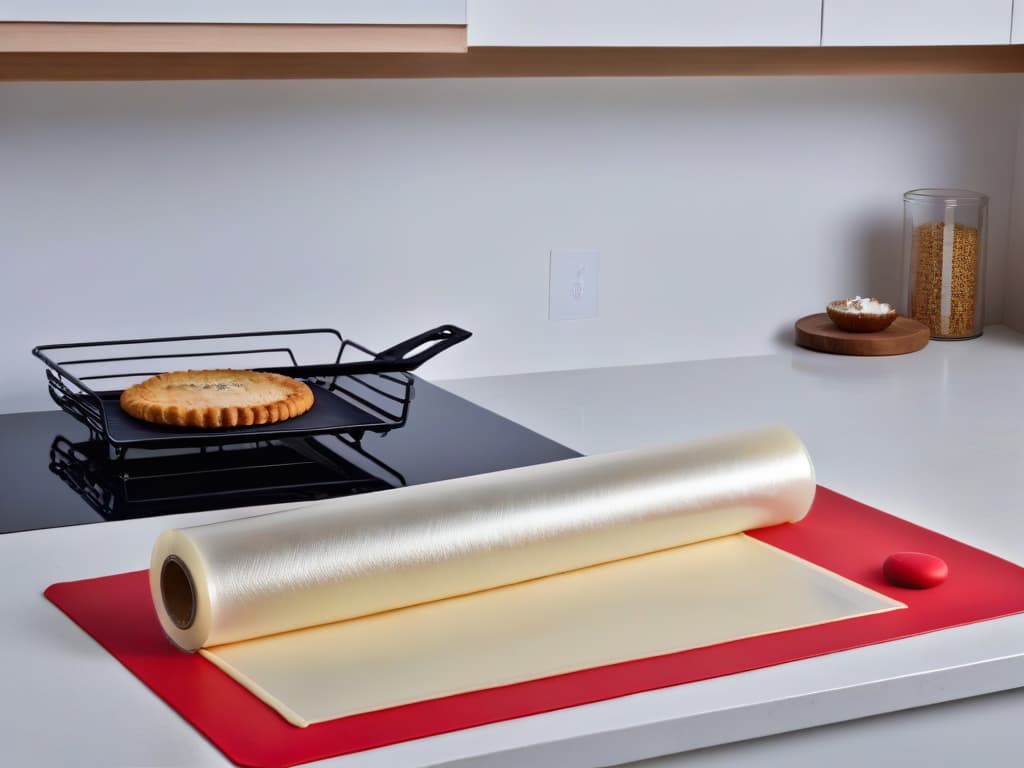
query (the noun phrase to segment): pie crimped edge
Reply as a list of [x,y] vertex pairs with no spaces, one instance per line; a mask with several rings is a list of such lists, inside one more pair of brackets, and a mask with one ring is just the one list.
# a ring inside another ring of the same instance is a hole
[[314,403],[313,393],[306,383],[279,374],[235,369],[177,371],[159,374],[129,387],[120,395],[120,407],[133,417],[152,423],[186,427],[209,428],[247,426],[274,423],[298,416],[310,409]]

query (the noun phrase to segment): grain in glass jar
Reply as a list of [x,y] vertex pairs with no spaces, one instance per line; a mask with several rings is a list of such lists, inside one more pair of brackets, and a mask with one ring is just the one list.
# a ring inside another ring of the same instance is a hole
[[902,313],[930,327],[931,338],[952,340],[977,337],[982,334],[988,196],[963,189],[918,189],[904,193],[904,278],[906,303]]

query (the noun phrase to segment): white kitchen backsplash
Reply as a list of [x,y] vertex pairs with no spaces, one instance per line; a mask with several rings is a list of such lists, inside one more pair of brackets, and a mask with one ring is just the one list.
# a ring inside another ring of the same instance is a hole
[[[1008,227],[1009,231],[1003,292],[1003,315],[1001,319],[1005,324],[1018,331],[1024,332],[1024,120],[1021,121],[1022,130],[1018,134],[1016,152],[1013,160],[1015,171],[1013,192]],[[1024,118],[1024,103],[1018,102],[1020,118]],[[989,292],[993,292],[993,286],[989,283]]]
[[[918,186],[963,186],[991,195],[987,320],[1002,320],[1004,280],[1024,271],[1007,269],[1007,247],[1022,84],[1020,75],[960,76],[106,83],[0,83],[0,412],[48,408],[42,365],[29,354],[34,344],[204,332],[330,326],[378,348],[445,321],[463,325],[476,336],[422,369],[430,379],[770,353],[789,344],[792,322],[835,298],[857,294],[897,300],[900,283],[902,192]],[[558,322],[547,319],[550,251],[599,251],[601,266],[599,318]]]

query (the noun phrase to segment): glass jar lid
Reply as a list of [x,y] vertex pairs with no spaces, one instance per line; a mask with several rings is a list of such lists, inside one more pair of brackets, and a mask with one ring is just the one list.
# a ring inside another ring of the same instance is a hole
[[961,205],[968,206],[977,206],[987,204],[988,196],[984,194],[966,189],[946,188],[922,188],[908,191],[904,195],[904,200],[908,202],[935,203],[941,203],[948,207]]

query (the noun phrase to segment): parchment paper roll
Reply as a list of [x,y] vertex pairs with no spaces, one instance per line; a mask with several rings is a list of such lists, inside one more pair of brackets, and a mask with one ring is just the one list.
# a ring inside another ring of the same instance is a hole
[[171,640],[184,649],[191,650],[323,624],[492,588],[802,518],[808,511],[816,491],[812,463],[800,439],[787,428],[774,428],[697,442],[582,458],[317,503],[305,508],[161,533],[152,552],[150,584],[159,620]]

